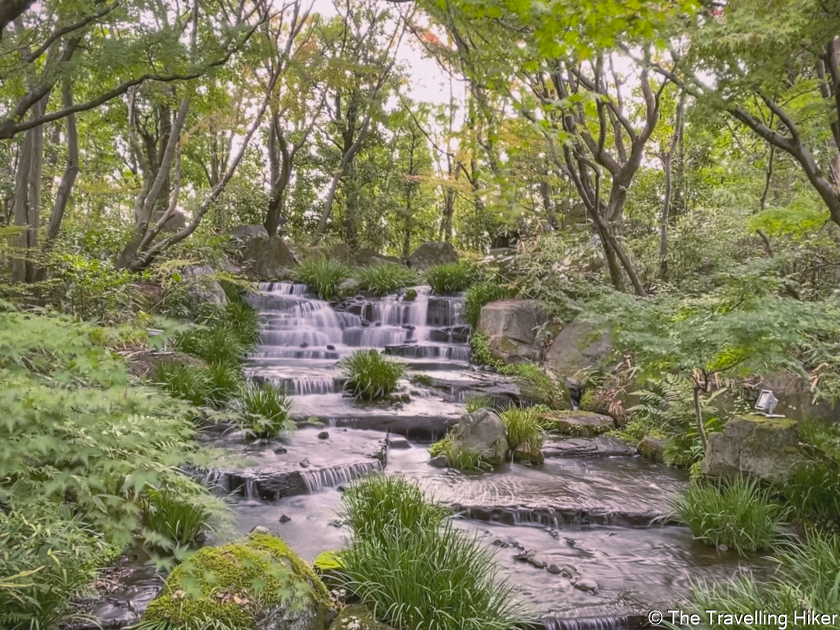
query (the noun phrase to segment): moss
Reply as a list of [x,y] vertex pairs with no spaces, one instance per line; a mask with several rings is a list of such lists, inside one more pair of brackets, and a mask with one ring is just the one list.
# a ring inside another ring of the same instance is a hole
[[613,418],[604,415],[580,410],[560,410],[541,413],[540,420],[544,426],[551,426],[560,433],[567,435],[593,437],[615,429]]
[[758,415],[741,415],[734,418],[739,420],[752,422],[762,426],[762,428],[781,431],[797,427],[798,421],[786,418],[770,418]]
[[386,630],[387,626],[377,621],[371,612],[364,607],[359,605],[350,605],[343,609],[330,627],[330,630]]
[[317,556],[313,562],[314,570],[323,572],[338,569],[343,567],[341,556],[339,551],[324,551]]
[[418,295],[416,290],[414,289],[408,289],[405,293],[404,297],[404,301],[412,301],[416,299]]
[[202,549],[172,571],[162,595],[148,605],[143,620],[154,621],[169,621],[174,624],[185,624],[197,618],[207,617],[238,627],[253,627],[255,614],[268,607],[281,606],[292,612],[298,612],[310,607],[321,607],[325,610],[329,603],[329,593],[314,571],[293,552],[279,537],[262,533],[253,533],[245,540],[219,547]]

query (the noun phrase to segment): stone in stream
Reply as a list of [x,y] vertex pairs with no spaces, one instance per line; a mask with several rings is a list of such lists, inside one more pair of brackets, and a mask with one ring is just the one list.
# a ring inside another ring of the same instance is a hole
[[543,569],[546,568],[548,563],[538,554],[536,550],[526,550],[517,554],[514,559],[521,562],[527,563],[539,569]]
[[437,265],[457,262],[460,257],[452,244],[447,242],[425,242],[418,247],[409,257],[407,261],[409,267],[416,269],[423,269]]
[[598,583],[592,579],[585,578],[579,580],[575,582],[574,587],[579,590],[587,592],[596,592],[598,588]]
[[449,465],[446,455],[441,454],[431,458],[428,463],[430,466],[440,468],[447,468]]
[[532,447],[530,443],[524,442],[514,449],[513,456],[514,461],[527,465],[538,464],[542,464],[544,461],[543,453],[539,449]]
[[325,431],[323,431],[318,434],[318,439],[324,440],[329,439],[329,432]]
[[288,452],[288,450],[284,447],[277,447],[272,451],[276,454],[284,454]]
[[645,436],[639,443],[637,447],[639,454],[643,457],[656,461],[662,462],[665,445],[665,441],[666,440],[649,436]]
[[406,449],[410,448],[410,444],[406,438],[400,436],[396,436],[389,434],[387,439],[389,448],[394,449]]
[[539,361],[541,357],[541,346],[537,340],[537,330],[549,322],[550,318],[547,311],[538,300],[503,300],[486,304],[481,310],[477,329],[485,335],[493,358],[508,363],[520,363],[530,361]]
[[292,520],[288,515],[284,514],[282,515],[281,515],[279,519],[278,519],[280,523],[284,523],[288,522]]
[[300,462],[300,466],[306,468],[308,468],[310,465],[308,458],[305,458],[304,460]]
[[336,349],[334,345],[328,344],[326,347],[327,350],[333,351]]
[[558,575],[563,573],[563,570],[555,564],[549,564],[546,569],[549,573],[553,574]]
[[457,447],[482,452],[482,459],[489,464],[494,465],[502,464],[506,461],[509,448],[504,425],[500,418],[494,411],[487,409],[480,409],[470,414],[464,414],[453,431],[453,441]]
[[614,429],[616,424],[611,417],[591,412],[575,410],[545,412],[540,418],[545,422],[553,424],[556,430],[562,434],[577,436],[595,436]]
[[612,436],[602,435],[592,438],[547,438],[543,446],[542,451],[543,456],[549,458],[609,457],[624,456],[633,456],[637,454],[636,448],[620,439]]

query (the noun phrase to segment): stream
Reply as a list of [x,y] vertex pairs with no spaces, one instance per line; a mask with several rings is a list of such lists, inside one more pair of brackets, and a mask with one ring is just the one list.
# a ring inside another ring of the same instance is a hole
[[[461,318],[461,298],[432,296],[428,287],[418,287],[413,302],[391,294],[382,298],[353,298],[333,306],[312,296],[303,284],[265,283],[251,302],[260,312],[263,325],[262,343],[248,360],[248,378],[268,380],[293,392],[291,412],[296,420],[311,422],[283,441],[250,444],[238,433],[215,437],[209,443],[229,454],[204,479],[219,492],[230,496],[242,533],[261,525],[279,534],[304,559],[310,561],[322,551],[341,548],[351,535],[339,516],[343,487],[363,474],[380,470],[414,479],[430,496],[454,508],[456,524],[496,548],[501,576],[516,585],[519,596],[535,610],[544,628],[571,630],[627,628],[639,625],[651,609],[667,610],[685,599],[693,582],[726,580],[741,572],[764,573],[770,567],[767,559],[740,557],[732,551],[723,552],[694,541],[689,529],[668,522],[669,500],[688,486],[687,473],[631,455],[584,457],[565,456],[589,452],[585,448],[559,449],[540,466],[504,465],[491,472],[463,472],[429,466],[428,443],[442,436],[461,416],[465,394],[476,390],[517,404],[519,390],[502,376],[478,372],[469,365],[469,328]],[[407,363],[409,370],[398,395],[379,403],[357,403],[342,393],[344,383],[336,362],[359,348],[376,348]],[[516,558],[524,551],[534,551],[532,563]]]

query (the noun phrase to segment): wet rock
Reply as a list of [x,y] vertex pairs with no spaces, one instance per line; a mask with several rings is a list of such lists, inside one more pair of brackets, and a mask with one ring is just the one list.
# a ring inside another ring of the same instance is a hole
[[493,466],[506,462],[509,448],[504,425],[502,421],[494,411],[486,409],[480,409],[470,414],[462,415],[453,433],[453,439],[456,445],[462,448],[478,451],[483,453],[482,459]]
[[517,554],[514,558],[518,561],[527,563],[539,569],[543,569],[546,568],[548,563],[534,550],[526,550]]
[[318,439],[325,440],[330,438],[329,434],[327,431],[323,431],[318,434]]
[[277,447],[272,451],[276,454],[284,454],[288,452],[287,448],[281,447]]
[[250,239],[241,250],[241,260],[248,274],[252,279],[265,281],[291,279],[292,274],[291,270],[297,266],[298,262],[293,252],[282,238],[278,236],[272,236],[266,239],[262,238]]
[[336,349],[334,345],[327,345],[326,348],[327,350],[334,351]]
[[588,323],[573,321],[565,326],[561,332],[556,336],[549,347],[545,352],[544,363],[545,367],[559,376],[571,378],[582,369],[596,367],[608,356],[612,349],[609,333],[600,332],[594,325]]
[[302,348],[307,348],[309,347],[309,343],[305,342],[302,342],[299,347]]
[[460,257],[452,244],[447,242],[425,242],[418,247],[409,257],[407,262],[410,268],[423,269],[437,265],[457,262]]
[[391,405],[394,410],[402,410],[404,407],[402,402],[396,402]]
[[282,515],[281,515],[279,519],[278,519],[280,523],[284,523],[288,522],[292,520],[288,515],[284,514]]
[[585,578],[579,580],[575,582],[574,587],[579,590],[587,592],[593,592],[597,591],[598,587],[598,583],[592,579]]
[[256,526],[251,529],[249,533],[265,534],[269,535],[272,533],[266,527],[262,526]]
[[548,572],[552,574],[558,575],[563,573],[563,570],[555,564],[551,564],[546,567],[547,572]]
[[541,349],[536,337],[536,330],[550,321],[548,313],[538,300],[503,300],[489,303],[482,308],[477,329],[486,336],[491,354],[495,359],[508,363],[518,363],[530,361],[539,361],[541,357]]
[[543,445],[542,453],[545,458],[609,457],[624,456],[633,456],[637,454],[636,448],[620,439],[612,436],[603,435],[592,438],[548,438]]
[[132,624],[139,620],[139,615],[128,607],[131,602],[124,602],[123,605],[113,604],[109,602],[102,602],[94,607],[90,614],[98,623],[103,630],[113,628],[122,628]]
[[310,462],[309,462],[308,458],[300,462],[300,466],[306,468],[310,466]]
[[406,438],[399,436],[388,435],[388,444],[389,448],[394,449],[406,449],[410,448],[410,444]]
[[722,432],[710,435],[708,447],[700,469],[705,476],[716,478],[730,478],[740,475],[748,475],[772,483],[785,483],[795,468],[811,459],[801,444],[797,422],[786,418],[768,418],[761,416],[737,416],[729,421]]
[[562,434],[578,436],[595,436],[614,429],[616,424],[611,417],[591,412],[576,410],[566,410],[564,411],[553,411],[544,413],[541,418],[546,421],[552,423],[558,432]]
[[533,448],[529,443],[522,443],[516,447],[513,453],[513,457],[514,461],[525,464],[542,464],[544,461],[543,453],[538,449]]
[[431,466],[438,468],[447,468],[449,464],[447,459],[445,455],[441,454],[431,458],[428,463]]
[[408,289],[405,293],[403,297],[404,301],[408,301],[409,302],[414,301],[417,297],[417,291],[414,289]]
[[666,440],[649,436],[645,436],[639,443],[637,447],[639,454],[643,457],[659,462],[663,461],[663,454]]

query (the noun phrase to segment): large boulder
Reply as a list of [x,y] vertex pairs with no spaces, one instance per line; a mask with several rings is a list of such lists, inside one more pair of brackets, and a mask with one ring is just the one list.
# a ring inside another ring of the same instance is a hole
[[582,369],[596,367],[608,356],[612,349],[609,333],[599,332],[594,325],[583,322],[573,321],[565,326],[545,351],[544,360],[545,367],[559,376],[571,378]]
[[256,280],[266,281],[291,279],[292,269],[297,266],[298,262],[294,254],[285,241],[280,236],[274,236],[265,239],[261,238],[254,238],[247,242],[241,251],[242,261],[248,272],[249,276]]
[[416,249],[409,257],[407,262],[410,267],[417,269],[423,269],[437,265],[458,262],[459,256],[453,245],[447,242],[425,242]]
[[549,315],[540,302],[535,300],[504,300],[490,303],[482,308],[479,319],[478,330],[485,335],[493,358],[508,363],[517,363],[540,360],[541,348],[537,341],[537,330],[549,322]]
[[742,474],[758,478],[771,483],[781,483],[788,479],[793,469],[809,460],[808,452],[801,442],[796,421],[785,418],[768,418],[761,416],[737,416],[728,422],[723,431],[709,436],[708,446],[700,470],[705,476],[715,478],[731,478]]
[[[162,229],[163,232],[174,233],[179,231],[185,228],[187,224],[186,217],[180,210],[175,210],[164,225]],[[151,225],[156,225],[164,215],[163,211],[155,211],[151,218]]]
[[183,268],[182,273],[188,284],[188,292],[192,298],[199,302],[206,302],[221,306],[227,305],[227,296],[219,283],[216,279],[216,271],[208,265],[199,265]]
[[232,239],[243,244],[248,242],[256,238],[263,239],[268,239],[269,235],[265,227],[262,225],[254,224],[256,225],[244,225],[238,226],[232,229],[230,235]]
[[260,630],[327,630],[330,605],[329,593],[312,569],[295,554],[281,539],[261,527],[243,540],[220,547],[204,547],[172,571],[160,596],[149,604],[142,620],[152,622],[169,622],[176,627],[186,627],[205,618],[224,623],[228,627],[245,627]]
[[505,427],[501,419],[494,411],[487,409],[480,409],[472,413],[461,416],[459,423],[453,430],[453,439],[459,447],[483,453],[482,459],[493,466],[506,462],[509,448]]
[[578,436],[596,436],[615,429],[615,421],[609,416],[578,410],[564,410],[562,411],[549,411],[541,415],[541,420],[546,423],[550,423],[560,434]]
[[826,400],[813,404],[813,393],[810,388],[810,383],[807,379],[795,374],[779,373],[766,376],[755,388],[756,396],[761,389],[771,389],[778,400],[774,413],[796,420],[816,419],[840,422],[840,405],[831,406]]

